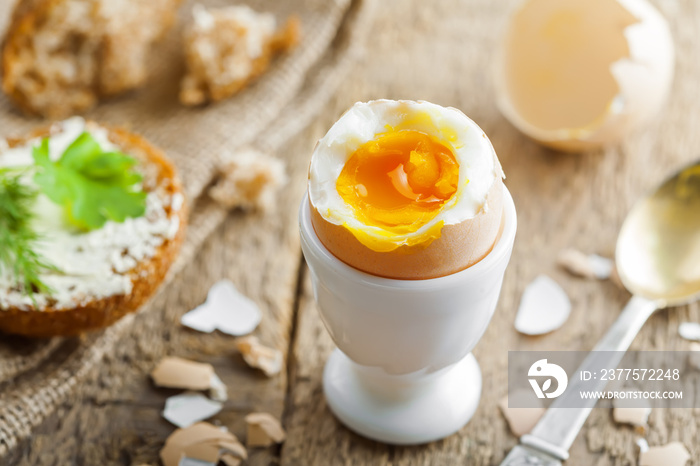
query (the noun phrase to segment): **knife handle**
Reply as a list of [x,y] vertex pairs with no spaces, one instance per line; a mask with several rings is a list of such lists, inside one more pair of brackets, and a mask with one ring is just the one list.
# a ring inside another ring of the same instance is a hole
[[501,466],[560,466],[562,465],[561,461],[550,457],[532,448],[520,445],[516,445],[511,451],[501,464]]
[[[589,400],[583,407],[573,408],[561,408],[567,405],[567,397],[579,397],[577,401],[580,406],[580,396],[576,389],[581,380],[575,380],[561,397],[554,401],[544,415],[529,434],[521,437],[521,443],[547,453],[561,460],[567,459],[567,452],[585,422],[597,400]],[[613,325],[598,343],[574,374],[579,374],[583,371],[595,371],[601,368],[616,368],[624,354],[646,321],[663,304],[638,296],[633,296]],[[597,380],[596,385],[587,390],[603,390],[608,381]]]

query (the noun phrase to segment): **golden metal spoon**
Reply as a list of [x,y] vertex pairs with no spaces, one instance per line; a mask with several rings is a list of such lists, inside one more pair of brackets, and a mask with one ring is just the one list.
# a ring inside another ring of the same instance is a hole
[[684,304],[700,298],[700,163],[694,163],[663,183],[655,192],[635,205],[625,221],[618,239],[616,251],[616,265],[623,284],[634,295],[657,301],[660,307]]
[[[602,367],[615,368],[647,319],[658,309],[692,302],[700,298],[700,161],[686,167],[663,183],[660,187],[636,203],[623,224],[618,238],[616,250],[616,266],[623,284],[634,295],[617,320],[575,373],[598,370]],[[553,403],[531,433],[521,438],[521,445],[515,447],[501,465],[557,465],[568,458],[568,450],[597,400],[582,408],[561,408],[567,405],[566,393]],[[601,382],[601,391],[607,382]]]

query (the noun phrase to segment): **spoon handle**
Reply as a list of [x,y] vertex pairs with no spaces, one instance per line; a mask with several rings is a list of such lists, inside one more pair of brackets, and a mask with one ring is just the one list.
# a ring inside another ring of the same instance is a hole
[[[582,405],[577,385],[581,383],[578,375],[583,371],[599,372],[601,368],[616,368],[628,348],[641,328],[654,311],[661,307],[659,302],[637,296],[633,296],[613,325],[589,354],[571,378],[570,389],[553,403],[529,435],[521,437],[521,443],[545,452],[564,461],[568,456],[568,450],[585,422],[597,400],[589,400],[584,406],[575,408],[560,408],[563,406]],[[608,381],[596,380],[596,386],[591,386],[588,380],[586,390],[603,390]]]
[[[638,296],[632,296],[618,318],[613,324],[606,334],[600,339],[592,351],[616,351],[621,352],[627,350],[647,320],[661,305],[658,301],[652,300]],[[614,364],[617,366],[619,360]]]

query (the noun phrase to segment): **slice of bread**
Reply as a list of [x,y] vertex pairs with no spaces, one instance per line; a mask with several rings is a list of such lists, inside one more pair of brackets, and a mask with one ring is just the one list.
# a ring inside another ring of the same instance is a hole
[[18,0],[2,46],[2,89],[21,109],[30,114],[59,119],[84,111],[95,105],[100,98],[115,95],[141,86],[147,79],[152,63],[148,62],[152,47],[167,31],[174,22],[176,12],[181,0]]
[[184,36],[184,44],[187,72],[181,83],[180,100],[184,105],[198,105],[208,102],[217,102],[238,93],[266,71],[275,56],[290,51],[300,42],[300,19],[296,16],[289,17],[284,25],[278,26],[274,16],[269,13],[259,13],[244,5],[207,9],[197,4],[193,10],[193,19]]
[[[167,200],[162,206],[168,218],[178,228],[156,248],[154,254],[136,263],[134,267],[120,274],[131,280],[131,293],[99,297],[86,297],[76,301],[74,306],[57,306],[51,303],[50,297],[40,309],[36,305],[6,306],[0,304],[0,332],[35,337],[68,336],[109,326],[127,314],[135,311],[151,297],[164,279],[168,270],[175,259],[184,238],[187,216],[187,210],[183,198],[182,187],[173,164],[163,153],[142,138],[123,129],[107,128],[108,139],[122,151],[138,161],[136,169],[144,175],[143,188],[147,193],[155,193]],[[34,132],[24,138],[6,140],[9,148],[22,146],[34,138],[49,136],[60,130],[60,124]],[[0,159],[4,156],[0,150]],[[0,293],[7,292],[0,289]]]

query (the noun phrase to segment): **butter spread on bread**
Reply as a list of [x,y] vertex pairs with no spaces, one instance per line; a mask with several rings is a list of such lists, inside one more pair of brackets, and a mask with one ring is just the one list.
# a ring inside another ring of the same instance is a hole
[[[32,311],[71,309],[115,295],[129,295],[132,291],[135,277],[130,273],[140,263],[154,257],[165,242],[176,238],[181,227],[181,216],[176,214],[183,208],[184,198],[179,191],[173,193],[168,184],[161,186],[157,176],[150,174],[148,161],[136,157],[139,163],[135,168],[143,174],[143,190],[147,192],[145,214],[122,222],[108,221],[100,228],[89,231],[82,230],[66,221],[64,209],[43,194],[38,195],[33,207],[34,215],[32,226],[42,239],[37,244],[37,252],[59,270],[43,272],[41,278],[51,289],[51,293],[35,293],[31,295],[16,288],[12,270],[0,269],[0,314],[8,308]],[[58,160],[71,143],[84,132],[88,132],[105,151],[125,151],[111,140],[109,130],[79,117],[75,117],[54,125],[49,138],[49,158],[54,161]],[[41,142],[42,137],[35,137],[13,146],[0,147],[0,168],[33,165],[32,149]],[[23,181],[33,183],[32,176],[24,176]]]

